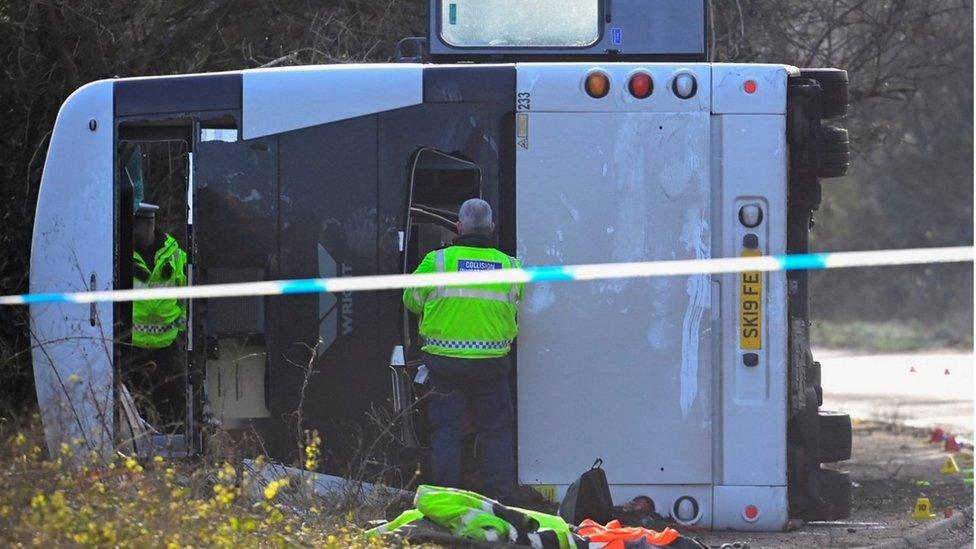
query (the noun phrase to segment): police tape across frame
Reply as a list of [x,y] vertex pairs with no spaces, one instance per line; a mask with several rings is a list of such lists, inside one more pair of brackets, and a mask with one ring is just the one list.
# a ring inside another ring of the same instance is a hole
[[973,262],[974,246],[955,247],[922,248],[868,251],[798,254],[747,257],[545,266],[484,271],[380,275],[267,281],[160,288],[29,294],[0,296],[0,305],[19,305],[23,304],[121,302],[154,299],[194,299],[352,292],[497,283],[529,283],[708,274],[729,274],[755,271],[768,272],[775,271],[812,270],[957,262]]

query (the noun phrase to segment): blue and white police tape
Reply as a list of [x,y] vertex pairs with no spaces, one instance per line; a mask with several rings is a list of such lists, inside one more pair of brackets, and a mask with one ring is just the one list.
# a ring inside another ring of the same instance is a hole
[[362,276],[269,281],[160,288],[56,293],[36,293],[0,297],[0,305],[64,303],[119,302],[170,298],[185,299],[351,292],[493,283],[528,283],[689,275],[824,269],[955,262],[973,262],[974,247],[958,247],[928,248],[727,258],[548,266],[482,271]]

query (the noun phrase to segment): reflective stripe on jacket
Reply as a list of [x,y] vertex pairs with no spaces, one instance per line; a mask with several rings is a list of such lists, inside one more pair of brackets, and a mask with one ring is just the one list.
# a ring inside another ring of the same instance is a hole
[[[142,348],[165,348],[172,344],[180,332],[186,328],[185,308],[178,299],[157,299],[133,302],[133,330],[132,341],[134,346]],[[133,251],[134,269],[133,288],[147,288],[185,286],[187,282],[186,273],[186,254],[173,236],[167,235],[163,245],[155,254],[152,271],[138,252]]]
[[[517,318],[517,305],[523,295],[524,284],[481,284],[462,287],[429,287],[404,290],[403,302],[409,310],[421,316],[420,334],[424,341],[423,350],[434,355],[464,358],[486,358],[506,356],[518,331]],[[521,267],[519,261],[494,248],[460,245],[456,245],[428,253],[414,273],[450,272],[488,270]]]

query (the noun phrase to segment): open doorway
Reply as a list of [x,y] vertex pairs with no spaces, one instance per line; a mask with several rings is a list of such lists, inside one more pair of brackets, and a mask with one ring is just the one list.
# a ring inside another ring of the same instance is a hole
[[[428,252],[451,245],[456,236],[458,214],[461,204],[468,199],[481,197],[482,171],[479,165],[459,155],[425,147],[415,151],[407,167],[408,185],[404,226],[401,232],[403,243],[403,273],[413,273]],[[421,398],[426,390],[424,383],[427,374],[421,358],[422,343],[419,337],[419,319],[402,307],[401,314],[402,345],[395,349],[392,369],[395,412],[403,419],[401,436],[407,448],[426,448],[429,439],[424,402]]]
[[[124,125],[119,128],[118,171],[121,187],[119,206],[119,288],[157,288],[189,285],[190,274],[188,193],[191,156],[188,126],[128,127]],[[192,411],[187,354],[189,306],[185,300],[159,299],[138,301],[126,305],[122,311],[119,371],[120,391],[119,424],[122,444],[141,454],[185,455],[189,452],[188,437]]]

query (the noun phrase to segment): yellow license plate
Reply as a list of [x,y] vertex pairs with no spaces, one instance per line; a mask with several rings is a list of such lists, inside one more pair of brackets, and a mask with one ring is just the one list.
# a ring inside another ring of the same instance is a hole
[[[762,348],[763,289],[763,273],[758,271],[741,272],[739,289],[740,297],[740,348],[745,349],[755,350]],[[743,252],[743,257],[753,257],[763,255],[759,250],[747,250]]]

